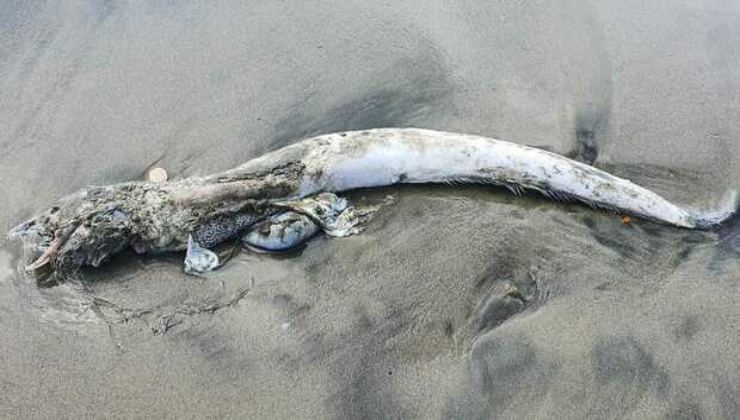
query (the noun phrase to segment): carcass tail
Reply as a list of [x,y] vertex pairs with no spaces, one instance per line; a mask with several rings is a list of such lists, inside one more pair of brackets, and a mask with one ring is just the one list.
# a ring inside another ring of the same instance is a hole
[[692,212],[692,220],[696,228],[708,229],[716,226],[721,225],[736,215],[738,211],[739,202],[738,201],[738,191],[734,189],[726,193],[717,206],[712,209],[702,210],[697,210]]

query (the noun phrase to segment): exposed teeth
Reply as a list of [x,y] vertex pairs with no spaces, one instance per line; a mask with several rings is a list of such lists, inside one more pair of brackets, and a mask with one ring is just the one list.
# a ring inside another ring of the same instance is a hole
[[45,253],[31,264],[24,267],[27,272],[35,271],[49,264],[50,264],[51,260],[49,255]]
[[51,263],[53,259],[56,255],[62,243],[62,238],[57,237],[53,240],[40,257],[31,264],[25,267],[26,271],[34,271],[47,265]]

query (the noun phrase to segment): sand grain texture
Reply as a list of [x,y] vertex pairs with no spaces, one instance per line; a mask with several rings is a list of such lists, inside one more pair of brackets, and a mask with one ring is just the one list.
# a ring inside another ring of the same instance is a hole
[[[299,255],[288,259],[243,253],[207,279],[183,275],[180,255],[144,259],[125,254],[104,268],[84,272],[87,282],[42,289],[16,274],[18,249],[5,243],[0,255],[0,418],[96,417],[423,418],[734,418],[740,410],[740,226],[735,222],[715,233],[680,230],[636,220],[625,226],[616,216],[533,197],[513,197],[501,190],[432,186],[349,193],[353,201],[379,202],[393,194],[396,204],[384,207],[363,234],[348,238],[317,238]],[[485,135],[565,153],[635,181],[676,202],[703,206],[740,183],[740,3],[728,1],[381,2],[127,2],[123,1],[0,1],[0,233],[64,195],[84,186],[142,178],[153,164],[166,168],[170,179],[217,172],[307,136],[335,131],[390,126],[412,126]]]

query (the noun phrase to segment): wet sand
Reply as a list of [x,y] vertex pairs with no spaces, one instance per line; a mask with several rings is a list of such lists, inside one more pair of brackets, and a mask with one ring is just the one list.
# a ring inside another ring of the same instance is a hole
[[[0,263],[0,418],[96,417],[409,418],[734,418],[740,410],[740,221],[711,232],[688,231],[637,220],[624,226],[615,215],[490,188],[425,186],[352,192],[351,201],[376,203],[393,196],[361,236],[313,239],[300,254],[280,258],[244,252],[206,279],[183,274],[180,255],[141,258],[127,253],[101,269],[83,271],[81,282],[45,288],[18,274],[19,247],[3,242]],[[452,4],[448,2],[256,2],[123,4],[101,1],[0,2],[0,234],[58,198],[87,185],[138,179],[156,162],[174,179],[220,171],[311,134],[387,126],[412,126],[480,134],[544,148],[592,163],[687,205],[706,206],[740,183],[740,5],[727,1],[650,3],[628,1]]]

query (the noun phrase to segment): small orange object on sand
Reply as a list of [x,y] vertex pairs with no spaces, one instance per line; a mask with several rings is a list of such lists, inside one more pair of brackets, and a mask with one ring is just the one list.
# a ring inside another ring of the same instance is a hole
[[632,220],[630,216],[626,215],[621,215],[620,218],[620,222],[624,225],[628,225],[630,224]]

